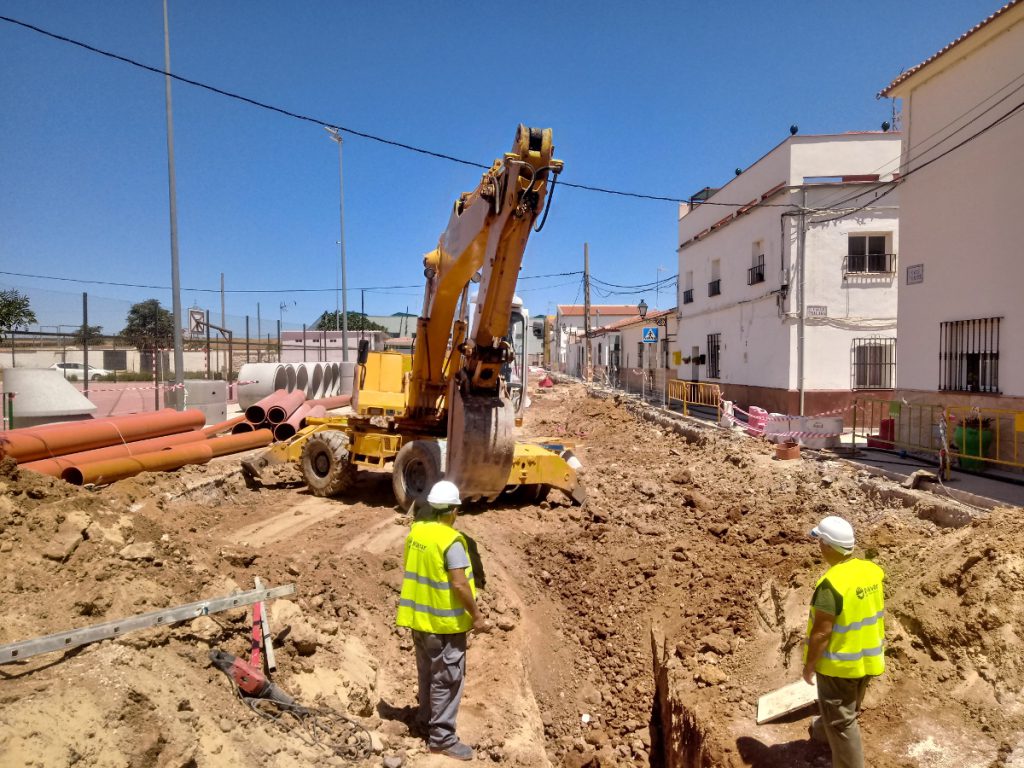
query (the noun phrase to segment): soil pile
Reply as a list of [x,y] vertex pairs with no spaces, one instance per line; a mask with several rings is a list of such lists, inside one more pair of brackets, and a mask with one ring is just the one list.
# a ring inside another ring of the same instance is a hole
[[[534,391],[524,433],[576,441],[590,498],[580,509],[556,492],[540,503],[520,504],[513,494],[484,509],[466,509],[457,524],[480,545],[487,577],[480,601],[498,630],[472,639],[459,732],[487,762],[523,766],[826,766],[828,754],[806,741],[806,712],[766,726],[753,725],[757,697],[798,677],[800,648],[812,585],[825,568],[807,531],[823,516],[840,513],[854,522],[860,548],[887,570],[888,670],[871,690],[863,720],[870,765],[981,768],[1024,765],[1024,670],[1019,639],[1024,620],[1024,534],[1017,509],[978,514],[967,528],[940,528],[931,520],[972,519],[965,509],[941,515],[942,500],[925,493],[901,491],[847,463],[830,459],[778,462],[769,445],[736,434],[651,421],[630,402],[590,397],[579,384]],[[410,520],[395,509],[387,473],[363,472],[352,495],[335,500],[309,496],[291,467],[277,468],[260,489],[245,486],[235,457],[165,475],[141,475],[94,492],[0,464],[0,644],[252,588],[254,575],[269,585],[296,584],[296,596],[271,604],[271,627],[278,639],[276,683],[304,704],[324,706],[353,719],[370,734],[372,755],[355,762],[256,717],[207,659],[211,647],[247,656],[251,620],[245,608],[0,667],[0,763],[7,765],[164,766],[178,768],[249,764],[283,768],[307,764],[441,766],[446,759],[428,755],[415,726],[415,668],[410,635],[392,625],[402,577],[401,551]]]

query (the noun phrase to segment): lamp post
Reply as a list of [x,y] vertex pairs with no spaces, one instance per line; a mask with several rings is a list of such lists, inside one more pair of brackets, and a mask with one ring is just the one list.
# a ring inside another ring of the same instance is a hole
[[348,338],[347,301],[346,256],[344,238],[344,198],[343,175],[342,152],[343,140],[339,129],[331,126],[325,126],[331,140],[335,141],[338,146],[340,203],[339,214],[340,230],[340,238],[338,242],[340,248],[341,286],[342,362],[348,362]]

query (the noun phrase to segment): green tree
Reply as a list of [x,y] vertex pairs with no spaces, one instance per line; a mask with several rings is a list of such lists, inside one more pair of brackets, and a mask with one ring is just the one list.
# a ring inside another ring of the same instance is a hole
[[[347,315],[347,326],[349,331],[387,331],[385,327],[370,320],[365,314],[349,311]],[[341,313],[332,311],[324,311],[313,327],[313,330],[327,330],[331,331],[341,328]]]
[[72,345],[79,347],[84,347],[87,342],[92,345],[98,340],[102,338],[102,326],[95,326],[83,325],[76,329],[74,333],[71,337]]
[[173,343],[174,325],[172,313],[161,306],[158,300],[151,299],[134,304],[129,310],[124,328],[119,335],[128,343],[140,350],[155,350],[162,347],[169,347]]
[[28,297],[16,290],[2,290],[0,294],[0,338],[3,338],[5,332],[22,329],[26,329],[28,325],[38,322],[36,316],[30,306],[30,302]]

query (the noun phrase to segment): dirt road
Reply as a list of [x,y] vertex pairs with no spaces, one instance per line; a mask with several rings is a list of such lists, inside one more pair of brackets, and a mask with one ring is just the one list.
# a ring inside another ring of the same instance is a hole
[[[524,766],[827,766],[827,754],[806,740],[806,712],[760,728],[752,722],[757,696],[799,676],[799,645],[812,585],[823,569],[806,532],[824,514],[850,516],[864,548],[888,571],[888,672],[871,693],[863,719],[870,765],[975,768],[1024,765],[1024,663],[1018,637],[1024,624],[1024,530],[1017,510],[955,515],[927,494],[895,494],[887,484],[836,461],[776,462],[765,444],[708,430],[688,440],[610,400],[591,399],[578,384],[535,393],[525,431],[577,440],[591,498],[582,510],[559,496],[527,507],[508,502],[463,514],[458,526],[476,539],[485,559],[483,605],[499,629],[473,639],[459,732],[489,762]],[[372,734],[374,754],[356,762],[260,719],[235,696],[227,678],[208,664],[209,647],[247,654],[249,622],[242,610],[0,667],[0,765],[59,766],[381,765],[384,756],[400,756],[407,767],[446,765],[450,760],[425,754],[421,740],[410,732],[415,674],[410,637],[393,627],[408,519],[394,508],[388,475],[364,472],[352,497],[329,501],[309,496],[290,469],[280,470],[269,488],[247,489],[233,458],[169,475],[137,477],[94,492],[4,466],[0,475],[0,599],[4,605],[1,643],[249,588],[255,575],[271,585],[295,583],[297,596],[272,604],[271,625],[282,637],[276,682],[306,705],[320,704],[351,716]],[[966,528],[939,528],[933,519],[967,521]]]

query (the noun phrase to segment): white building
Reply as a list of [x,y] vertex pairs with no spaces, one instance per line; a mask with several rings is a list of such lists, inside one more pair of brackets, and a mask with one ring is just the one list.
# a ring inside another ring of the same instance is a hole
[[634,315],[599,328],[593,332],[593,338],[595,377],[611,385],[637,392],[648,391],[663,393],[666,381],[675,377],[676,369],[672,362],[670,350],[678,329],[676,308],[649,311],[645,318],[641,318],[634,306]]
[[1024,189],[1024,122],[1021,74],[1024,63],[1024,2],[1011,2],[925,61],[901,74],[880,95],[902,99],[901,257],[898,336],[898,394],[910,402],[961,404],[990,408],[1024,408],[1024,262],[1024,217],[1020,212]]
[[[580,304],[558,305],[553,327],[553,348],[554,370],[580,377],[584,376],[584,343],[585,338],[584,305]],[[592,332],[603,325],[637,315],[637,305],[612,305],[590,304],[590,327]]]
[[858,389],[891,389],[894,385],[897,290],[896,268],[899,239],[897,192],[874,204],[874,198],[890,189],[900,150],[900,135],[882,132],[859,132],[837,135],[790,136],[719,190],[707,188],[679,208],[679,330],[675,346],[684,362],[676,368],[679,379],[720,383],[724,397],[744,407],[757,405],[770,411],[813,414],[847,405]]

